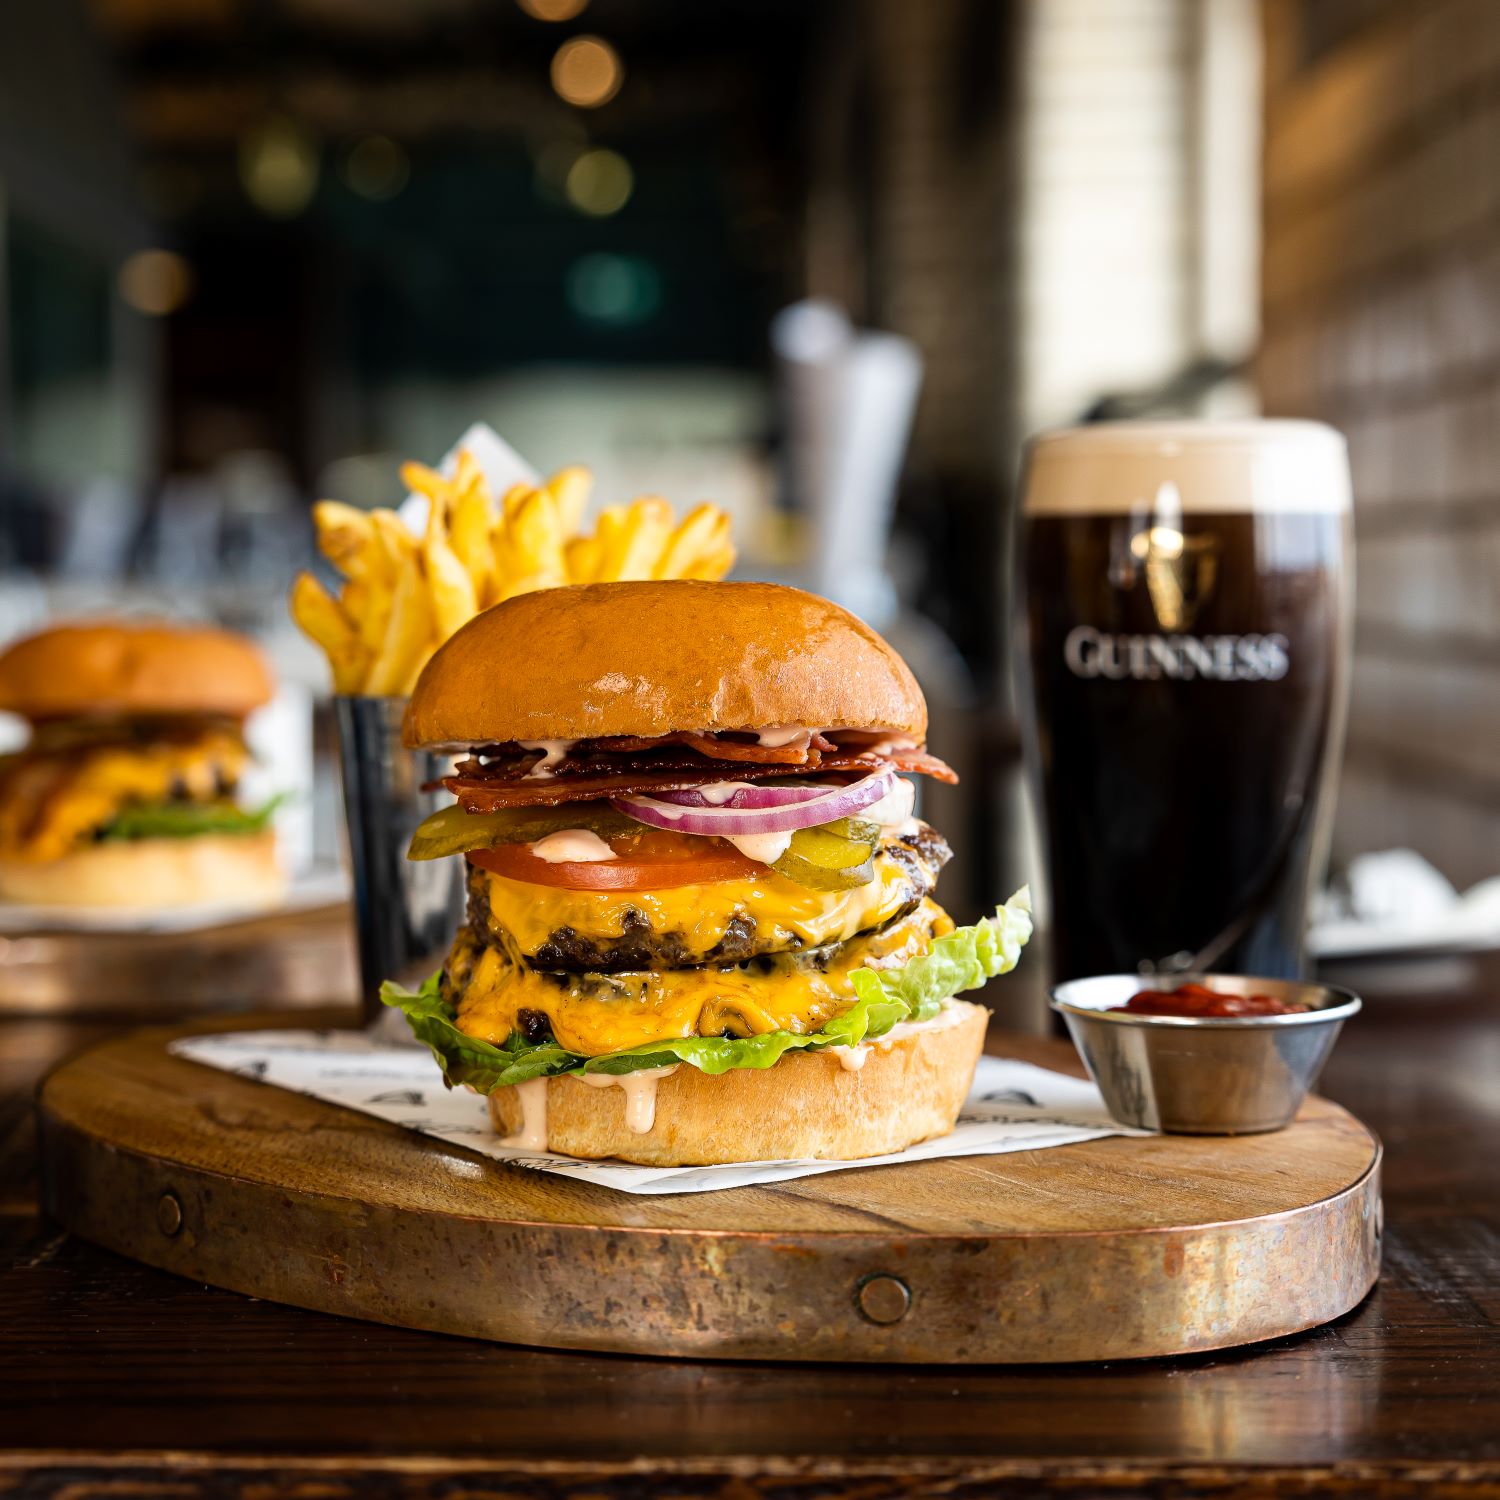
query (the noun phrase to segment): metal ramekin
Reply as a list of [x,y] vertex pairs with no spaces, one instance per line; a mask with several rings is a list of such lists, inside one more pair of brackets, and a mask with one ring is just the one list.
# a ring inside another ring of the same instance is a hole
[[[1230,975],[1160,975],[1116,974],[1070,981],[1051,990],[1051,1007],[1061,1015],[1112,1116],[1122,1124],[1169,1133],[1234,1135],[1281,1129],[1291,1120],[1323,1066],[1345,1020],[1360,1011],[1361,999],[1349,991],[1328,985]],[[1113,1010],[1144,988],[1173,989],[1188,982],[1234,993],[1264,993],[1310,1005],[1309,1011],[1268,1017],[1192,1018],[1141,1015]]]

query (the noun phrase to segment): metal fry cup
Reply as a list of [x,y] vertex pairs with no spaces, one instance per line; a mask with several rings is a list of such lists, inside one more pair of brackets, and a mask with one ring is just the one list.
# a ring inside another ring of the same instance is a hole
[[465,897],[464,860],[409,861],[405,855],[416,826],[450,800],[442,790],[422,791],[422,786],[450,773],[451,757],[406,749],[400,740],[405,698],[342,696],[336,698],[342,784],[354,888],[361,995],[367,1021],[380,1014],[379,987],[388,978],[413,987],[441,965],[463,914]]
[[[1350,991],[1327,985],[1232,975],[1164,975],[1114,974],[1069,981],[1051,990],[1051,1007],[1061,1015],[1113,1118],[1126,1125],[1167,1133],[1234,1134],[1276,1131],[1290,1122],[1317,1077],[1345,1021],[1360,1010],[1362,1001]],[[1172,990],[1189,982],[1227,993],[1259,993],[1310,1006],[1307,1011],[1268,1016],[1220,1018],[1161,1016],[1117,1010],[1144,987]]]

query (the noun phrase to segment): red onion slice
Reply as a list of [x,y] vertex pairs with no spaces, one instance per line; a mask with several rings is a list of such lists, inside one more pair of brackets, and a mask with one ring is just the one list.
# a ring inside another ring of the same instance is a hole
[[734,810],[754,810],[791,805],[809,801],[840,789],[838,785],[793,786],[774,783],[731,783],[738,787],[727,801],[713,800],[706,796],[704,787],[656,793],[657,800],[688,808],[728,808]]
[[626,796],[610,799],[614,808],[648,825],[682,833],[715,836],[736,836],[787,833],[848,817],[881,800],[892,788],[896,779],[894,771],[886,769],[847,786],[835,788],[805,801],[764,808],[690,807],[641,796]]

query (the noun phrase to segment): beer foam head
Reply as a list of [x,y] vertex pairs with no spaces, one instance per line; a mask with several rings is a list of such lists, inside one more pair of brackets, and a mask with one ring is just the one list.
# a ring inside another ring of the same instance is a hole
[[1106,422],[1038,434],[1027,445],[1023,506],[1028,515],[1086,515],[1186,513],[1347,512],[1351,504],[1347,446],[1343,435],[1322,423],[1296,420],[1184,421]]

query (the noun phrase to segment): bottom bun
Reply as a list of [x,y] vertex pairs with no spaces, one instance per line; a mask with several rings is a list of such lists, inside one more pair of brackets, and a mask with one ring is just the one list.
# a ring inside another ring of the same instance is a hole
[[207,834],[178,838],[127,840],[90,845],[55,860],[40,862],[0,859],[0,899],[33,905],[150,910],[206,904],[259,908],[279,904],[287,886],[277,856],[274,831],[249,834]]
[[651,1119],[650,1128],[639,1133],[627,1125],[627,1087],[595,1086],[570,1075],[497,1090],[488,1097],[491,1121],[503,1136],[525,1136],[552,1152],[584,1158],[612,1158],[643,1165],[670,1167],[797,1159],[851,1160],[887,1154],[951,1131],[970,1087],[987,1026],[988,1012],[978,1005],[956,1001],[931,1022],[902,1026],[869,1045],[857,1070],[840,1059],[856,1060],[860,1052],[789,1053],[768,1069],[738,1069],[712,1076],[684,1064],[669,1075],[630,1086],[640,1093],[655,1089],[654,1114],[636,1099],[637,1125]]

